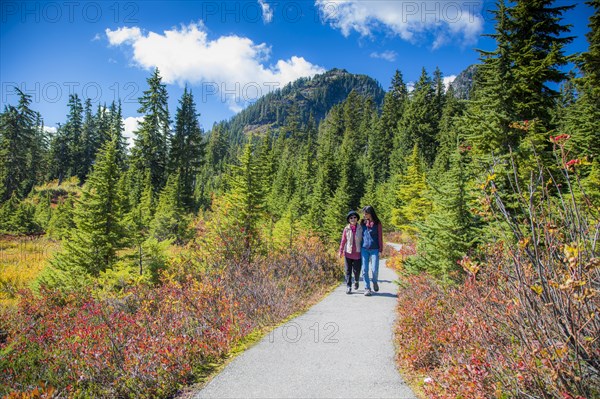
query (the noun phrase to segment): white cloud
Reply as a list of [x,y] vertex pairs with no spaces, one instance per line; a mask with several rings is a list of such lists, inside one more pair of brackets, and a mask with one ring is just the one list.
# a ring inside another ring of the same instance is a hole
[[483,30],[484,21],[480,10],[482,6],[481,2],[449,0],[423,1],[405,0],[373,0],[369,1],[353,0],[315,0],[315,6],[319,9],[322,21],[328,23],[335,28],[340,30],[345,37],[349,36],[353,31],[357,32],[362,36],[371,36],[378,31],[390,32],[412,43],[417,43],[430,35],[434,37],[432,47],[437,48],[450,42],[454,43],[458,39],[463,46],[475,43]]
[[137,27],[130,28],[124,27],[125,28],[120,28],[114,31],[107,29],[105,31],[111,45],[117,46],[126,42],[132,43],[133,42],[141,37],[141,30]]
[[263,65],[269,60],[271,49],[265,43],[255,44],[251,39],[234,35],[220,37],[214,40],[209,40],[204,25],[200,23],[193,23],[180,29],[167,30],[160,34],[154,32],[142,33],[139,28],[120,28],[114,31],[105,29],[110,44],[114,46],[130,45],[133,51],[133,61],[139,66],[148,70],[158,67],[164,82],[172,84],[202,84],[203,95],[220,95],[222,101],[227,102],[232,110],[236,111],[258,97],[301,77],[311,76],[324,72],[323,68],[310,62],[299,56],[293,56],[287,60],[279,60],[271,65]]
[[56,127],[48,126],[44,126],[43,128],[44,132],[52,134],[55,134],[57,132],[57,128]]
[[396,60],[397,54],[395,51],[387,50],[385,51],[380,53],[374,52],[370,54],[370,57],[373,58],[379,59],[383,59],[390,62],[394,62]]
[[124,136],[127,140],[127,144],[129,148],[133,147],[135,134],[134,133],[138,128],[140,122],[142,122],[144,118],[142,117],[128,117],[123,119],[124,129]]
[[262,0],[258,0],[260,7],[261,5],[263,22],[267,24],[271,22],[273,18],[273,11],[270,6],[266,1]]

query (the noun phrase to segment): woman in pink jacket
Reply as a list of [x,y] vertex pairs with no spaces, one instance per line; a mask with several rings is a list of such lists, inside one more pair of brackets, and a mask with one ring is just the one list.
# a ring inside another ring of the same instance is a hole
[[347,216],[348,225],[343,229],[339,252],[340,257],[344,256],[345,262],[345,281],[347,286],[346,293],[349,294],[352,292],[352,274],[354,274],[354,289],[357,290],[359,285],[359,279],[361,268],[361,248],[363,233],[363,227],[358,223],[359,217],[358,213],[354,211],[350,211]]

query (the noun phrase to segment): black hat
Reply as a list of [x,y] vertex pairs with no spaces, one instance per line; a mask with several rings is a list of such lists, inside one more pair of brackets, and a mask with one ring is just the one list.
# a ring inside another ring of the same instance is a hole
[[358,213],[356,211],[352,210],[347,214],[347,221],[349,222],[350,217],[354,215],[355,216],[356,216],[358,220],[360,218]]

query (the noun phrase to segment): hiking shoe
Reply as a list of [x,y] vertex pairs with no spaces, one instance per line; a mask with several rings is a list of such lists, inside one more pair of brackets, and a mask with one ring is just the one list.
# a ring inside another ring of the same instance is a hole
[[375,281],[373,281],[373,288],[375,292],[378,292],[379,291],[379,287],[377,282]]
[[372,294],[371,290],[370,289],[366,289],[364,293],[365,296],[371,296]]
[[346,290],[346,294],[351,294],[351,288],[349,285]]
[[354,288],[356,291],[359,287],[359,282],[357,281],[356,280],[354,284]]

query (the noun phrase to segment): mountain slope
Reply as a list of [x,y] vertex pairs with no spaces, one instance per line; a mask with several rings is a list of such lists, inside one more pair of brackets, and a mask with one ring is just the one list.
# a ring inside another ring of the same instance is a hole
[[276,129],[289,123],[292,118],[301,125],[307,125],[312,118],[316,125],[323,119],[328,111],[335,105],[345,100],[349,93],[353,90],[364,96],[372,97],[377,107],[382,105],[385,92],[377,81],[365,75],[355,75],[341,69],[333,69],[323,74],[317,75],[311,78],[301,78],[281,88],[262,97],[224,124],[233,142],[240,142],[246,134],[263,132],[269,129]]

